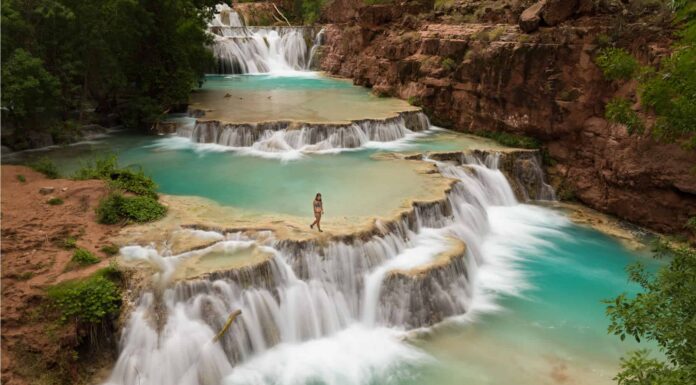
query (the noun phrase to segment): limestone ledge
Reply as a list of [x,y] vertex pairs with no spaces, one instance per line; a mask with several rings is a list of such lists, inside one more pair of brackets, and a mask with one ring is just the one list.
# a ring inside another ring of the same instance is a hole
[[275,131],[308,128],[306,129],[325,130],[333,130],[350,126],[355,124],[360,126],[364,126],[373,123],[379,123],[388,124],[403,119],[406,128],[412,131],[423,131],[428,129],[422,117],[422,110],[417,107],[406,107],[401,111],[396,111],[383,118],[375,118],[355,119],[348,121],[339,120],[333,121],[319,121],[285,119],[268,121],[246,122],[233,122],[222,119],[210,118],[205,117],[206,112],[210,112],[212,110],[199,108],[189,108],[189,114],[197,119],[196,124],[196,129],[217,130],[222,128],[226,128],[251,131],[261,133],[267,130]]

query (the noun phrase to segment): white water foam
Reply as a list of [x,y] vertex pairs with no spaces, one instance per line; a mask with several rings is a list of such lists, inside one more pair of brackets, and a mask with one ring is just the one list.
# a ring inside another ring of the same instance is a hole
[[[258,282],[247,288],[225,278],[178,284],[165,290],[160,301],[165,317],[158,328],[152,317],[155,297],[146,294],[140,301],[123,334],[121,354],[109,384],[218,384],[352,384],[387,383],[402,368],[407,375],[410,366],[426,360],[426,356],[404,340],[404,329],[422,326],[422,315],[408,306],[413,301],[427,300],[429,306],[446,306],[438,309],[455,321],[471,321],[477,314],[499,310],[498,299],[501,295],[522,295],[529,287],[521,263],[520,250],[533,250],[545,244],[544,238],[567,223],[564,218],[547,209],[519,204],[501,172],[495,168],[496,159],[491,158],[461,167],[438,163],[441,173],[460,180],[450,194],[451,215],[435,210],[418,211],[417,223],[393,228],[385,235],[354,243],[333,242],[324,246],[297,247],[266,239],[263,246],[273,255],[271,272],[263,275],[273,284]],[[403,286],[395,291],[378,280],[394,269],[409,269],[427,264],[448,248],[446,239],[453,238],[466,242],[466,271],[448,269],[444,281],[436,281],[426,293]],[[187,253],[178,256],[154,255],[152,250],[133,249],[121,253],[156,261],[183,258]],[[243,311],[219,343],[212,343],[212,337],[221,329],[230,313],[238,309]]]

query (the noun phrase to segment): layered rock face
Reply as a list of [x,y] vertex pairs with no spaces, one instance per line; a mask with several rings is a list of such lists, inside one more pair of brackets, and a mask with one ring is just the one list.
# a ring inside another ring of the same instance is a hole
[[611,45],[626,48],[644,64],[655,64],[667,53],[671,42],[669,20],[648,9],[641,9],[611,1],[473,1],[456,0],[437,10],[428,1],[368,6],[346,2],[329,6],[323,17],[329,23],[325,29],[325,44],[320,53],[322,70],[352,78],[356,84],[372,87],[375,93],[400,97],[422,106],[434,124],[460,131],[502,131],[530,136],[540,140],[547,152],[547,169],[553,183],[564,198],[575,198],[591,207],[662,232],[682,232],[687,219],[696,215],[696,152],[671,144],[658,143],[649,133],[629,135],[625,127],[607,122],[603,117],[605,103],[615,96],[636,97],[636,82],[608,82],[594,63],[594,57],[602,46]]

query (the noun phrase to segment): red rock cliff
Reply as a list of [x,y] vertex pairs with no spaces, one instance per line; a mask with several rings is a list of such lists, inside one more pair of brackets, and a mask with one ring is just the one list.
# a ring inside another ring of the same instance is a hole
[[650,134],[629,135],[625,127],[609,123],[603,117],[605,103],[615,95],[636,97],[636,82],[619,83],[605,80],[593,60],[601,44],[611,44],[626,48],[644,64],[657,64],[672,42],[669,20],[653,10],[637,9],[612,1],[544,1],[520,20],[520,16],[534,1],[448,1],[449,5],[435,11],[432,2],[408,2],[364,7],[360,1],[334,1],[324,12],[326,44],[321,53],[321,68],[329,72],[354,79],[354,83],[374,88],[375,93],[396,96],[422,105],[435,124],[461,131],[493,130],[522,134],[540,139],[551,158],[548,171],[554,184],[567,197],[573,197],[589,206],[664,233],[685,232],[684,225],[690,217],[696,216],[696,151],[655,141]]

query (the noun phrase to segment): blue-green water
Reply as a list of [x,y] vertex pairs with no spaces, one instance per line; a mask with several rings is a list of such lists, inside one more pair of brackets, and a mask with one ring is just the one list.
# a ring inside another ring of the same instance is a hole
[[[92,143],[17,154],[2,161],[27,162],[46,156],[54,160],[63,175],[70,175],[83,164],[110,153],[117,154],[121,165],[141,167],[154,179],[162,193],[174,195],[190,195],[208,198],[222,204],[263,212],[279,213],[302,216],[312,216],[308,203],[317,192],[322,192],[326,198],[325,210],[335,216],[358,216],[376,214],[384,214],[418,191],[418,176],[411,168],[371,158],[382,150],[368,148],[334,154],[306,154],[288,163],[232,151],[221,146],[191,143],[188,139],[172,136],[164,137],[146,136],[128,132],[119,132]],[[493,146],[490,142],[463,135],[442,131],[415,137],[393,145],[386,144],[385,151],[439,151],[456,150],[468,147]]]
[[202,87],[204,89],[215,89],[252,90],[256,91],[263,90],[311,90],[334,89],[354,90],[363,93],[367,93],[366,89],[352,85],[350,81],[342,79],[332,78],[309,73],[305,76],[295,76],[255,75],[251,76],[245,75],[207,75]]

